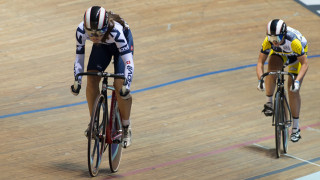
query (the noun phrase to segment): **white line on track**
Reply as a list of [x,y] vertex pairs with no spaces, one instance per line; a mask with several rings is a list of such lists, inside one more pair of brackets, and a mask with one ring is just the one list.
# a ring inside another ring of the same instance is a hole
[[[293,158],[307,163],[320,167],[320,165],[315,163],[311,162],[310,161],[299,158],[292,155],[286,154],[284,154],[285,156]],[[253,145],[254,145],[261,148],[269,150],[271,148],[264,146],[254,143]]]
[[270,148],[265,146],[264,146],[254,143],[253,145],[257,146],[264,149],[270,150]]
[[299,160],[313,165],[320,167],[320,165],[315,163],[311,162],[310,161],[299,158],[292,155],[286,154],[283,155]]
[[320,132],[320,129],[310,128],[312,127],[307,127],[306,130],[317,132]]

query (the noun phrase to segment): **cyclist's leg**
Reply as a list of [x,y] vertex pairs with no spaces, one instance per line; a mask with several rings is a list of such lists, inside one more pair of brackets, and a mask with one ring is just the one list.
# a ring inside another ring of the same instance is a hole
[[[116,90],[116,96],[118,101],[120,113],[123,120],[128,120],[130,119],[130,115],[132,102],[132,97],[129,97],[131,98],[125,100],[120,97],[120,90],[122,87],[124,80],[120,79],[115,79],[114,85]],[[128,124],[123,124],[126,125],[130,125]]]
[[[288,92],[289,98],[289,102],[291,109],[293,117],[299,117],[300,111],[301,100],[299,91],[295,92],[293,92],[289,90],[289,91]],[[297,61],[295,64],[288,66],[289,70],[288,72],[289,72],[295,75],[295,78],[299,72],[301,64]],[[292,88],[291,87],[293,82],[291,78],[288,78],[288,85],[287,83],[288,89]],[[300,87],[302,84],[302,79],[300,82]]]
[[[275,88],[276,84],[275,80],[275,76],[271,75],[266,77],[266,82],[265,80],[266,86],[266,103],[262,112],[267,116],[272,116],[273,112],[272,105],[273,107],[272,101]],[[281,56],[273,54],[271,51],[269,58],[268,68],[268,72],[272,71],[276,71],[281,70],[281,69],[283,65],[283,59]]]
[[[273,71],[278,71],[282,69],[284,61],[282,57],[278,55],[273,54],[269,57],[268,68],[268,72]],[[271,75],[266,77],[265,86],[266,84],[266,95],[269,96],[273,96],[276,84],[276,77],[275,75]]]
[[[120,79],[115,79],[114,84],[116,91],[115,91],[118,102],[120,112],[122,119],[125,123],[122,124],[125,126],[126,126],[130,124],[130,116],[132,101],[132,96],[129,97],[131,98],[125,99],[125,100],[121,98],[120,93],[120,89],[121,89],[124,82],[124,80]],[[118,74],[124,74],[124,64],[120,56],[119,56],[117,61],[115,61],[115,73]],[[116,59],[116,56],[115,57]]]
[[123,147],[125,148],[129,147],[132,143],[132,139],[131,137],[132,135],[130,121],[130,116],[132,101],[132,96],[129,97],[131,98],[126,99],[122,99],[120,96],[120,90],[122,87],[124,80],[120,79],[115,79],[114,85],[116,90],[115,89],[116,94],[115,92],[118,102],[119,110],[122,118],[123,132]]
[[[96,98],[99,94],[100,93],[99,89],[99,85],[101,78],[102,77],[92,76],[88,76],[87,79],[86,96],[88,104],[89,111],[90,115],[91,118],[92,114],[92,109]],[[88,72],[99,72],[96,70],[88,70]]]
[[[98,45],[94,45],[92,46],[92,50],[90,55],[88,64],[87,69],[88,72],[93,72],[104,71],[110,63],[112,55],[109,51],[110,47],[109,45],[100,44]],[[93,106],[96,98],[99,94],[100,92],[99,88],[99,84],[101,79],[101,77],[93,76],[87,76],[87,80],[86,95],[88,103],[89,110],[90,116],[91,118]]]
[[[291,109],[293,120],[292,130],[291,139],[293,142],[297,142],[301,137],[300,135],[299,122],[299,118],[301,105],[301,101],[300,90],[296,91],[298,92],[293,92],[289,90],[288,93],[289,99],[289,104]],[[291,58],[294,63],[288,66],[289,72],[295,75],[295,77],[297,76],[300,70],[301,65],[294,57],[292,58]],[[288,82],[287,87],[289,89],[291,88],[293,82],[291,78],[288,78]],[[303,79],[300,82],[300,87],[301,87]]]
[[130,146],[132,144],[132,140],[131,138],[132,134],[131,129],[130,115],[132,102],[132,96],[129,96],[131,97],[127,99],[123,99],[120,97],[120,93],[119,93],[124,81],[121,79],[115,79],[114,85],[116,90],[115,92],[118,102],[119,109],[121,117],[122,117],[123,135],[123,145],[125,148]]

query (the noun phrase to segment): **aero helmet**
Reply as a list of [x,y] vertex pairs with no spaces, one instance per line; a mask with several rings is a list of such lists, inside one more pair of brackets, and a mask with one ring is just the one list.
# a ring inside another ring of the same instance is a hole
[[286,24],[283,20],[279,19],[274,19],[269,22],[267,26],[267,31],[266,33],[268,37],[268,40],[272,42],[275,41],[279,43],[282,41],[284,37],[287,32],[287,26]]
[[84,27],[86,31],[89,36],[103,36],[107,30],[108,22],[108,14],[104,8],[99,6],[91,6],[93,7],[88,8],[85,13],[84,16]]

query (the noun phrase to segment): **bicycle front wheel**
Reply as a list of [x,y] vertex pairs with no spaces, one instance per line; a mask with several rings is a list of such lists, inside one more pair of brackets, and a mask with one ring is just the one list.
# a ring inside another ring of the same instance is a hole
[[283,146],[283,150],[285,154],[288,152],[288,144],[289,132],[289,128],[287,123],[289,115],[288,117],[288,105],[286,101],[285,97],[283,97],[281,102],[282,106],[282,120],[283,124],[282,133]]
[[101,93],[97,98],[95,103],[89,128],[88,137],[88,166],[90,175],[94,177],[98,175],[99,169],[101,163],[102,157],[105,147],[105,117],[104,113],[105,109],[104,105],[105,99],[104,97]]
[[275,135],[276,151],[276,155],[278,159],[280,157],[281,145],[281,125],[280,127],[279,123],[281,120],[281,107],[280,102],[281,104],[280,94],[278,91],[275,96],[274,105],[274,115],[273,115],[275,127]]
[[122,140],[122,126],[121,117],[119,112],[118,105],[115,95],[114,90],[113,92],[111,106],[109,127],[108,128],[110,127],[110,136],[112,140],[112,142],[109,146],[109,165],[112,172],[117,172],[120,165],[120,162],[122,154],[122,144],[121,146]]

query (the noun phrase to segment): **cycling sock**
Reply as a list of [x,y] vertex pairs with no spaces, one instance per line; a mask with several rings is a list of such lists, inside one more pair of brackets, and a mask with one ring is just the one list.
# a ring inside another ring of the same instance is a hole
[[293,118],[293,121],[292,132],[295,133],[299,130],[299,118]]
[[272,103],[272,97],[274,96],[268,96],[267,94],[266,99],[266,101]]
[[122,120],[122,125],[125,126],[129,126],[130,124],[130,119],[128,120]]

